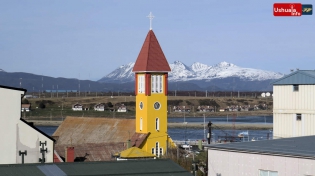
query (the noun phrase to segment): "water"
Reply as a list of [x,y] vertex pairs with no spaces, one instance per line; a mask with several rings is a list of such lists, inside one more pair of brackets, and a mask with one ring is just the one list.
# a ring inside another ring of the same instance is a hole
[[[193,141],[201,139],[205,139],[204,130],[205,129],[187,128],[188,129],[182,128],[168,128],[168,133],[173,140],[184,140]],[[273,116],[240,116],[235,119],[235,123],[254,123],[252,124],[264,123],[273,124]],[[272,131],[268,130],[248,130],[249,136],[249,139],[255,138],[255,140],[263,140],[267,139],[269,132],[269,136],[272,137]],[[222,138],[225,136],[235,136],[239,133],[247,130],[211,130],[214,135],[214,139],[217,140],[221,137]],[[37,126],[37,128],[51,136],[55,132],[58,127],[56,126]],[[218,123],[227,123],[227,117],[206,117],[206,123],[211,120],[211,122],[215,124]],[[203,123],[205,118],[201,117],[186,117],[185,121],[189,123]],[[184,118],[173,117],[169,117],[167,122],[174,123],[184,123]],[[228,117],[228,123],[233,123],[233,117]],[[207,133],[209,131],[206,131],[206,135]]]
[[[233,116],[227,116],[225,117],[205,117],[205,119],[206,123],[210,121],[215,124],[216,123],[232,123],[235,121],[235,124],[240,123],[249,123],[258,124],[263,123],[272,124],[273,122],[273,116],[241,116],[235,117],[235,120]],[[204,118],[202,117],[169,117],[168,120],[169,123],[180,123],[184,122],[193,123],[204,122]]]

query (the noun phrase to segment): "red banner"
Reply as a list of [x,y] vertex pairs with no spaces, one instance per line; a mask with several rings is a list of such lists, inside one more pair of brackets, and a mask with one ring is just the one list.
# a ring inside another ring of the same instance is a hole
[[301,16],[302,14],[302,4],[300,3],[274,3],[273,8],[273,12],[274,16]]

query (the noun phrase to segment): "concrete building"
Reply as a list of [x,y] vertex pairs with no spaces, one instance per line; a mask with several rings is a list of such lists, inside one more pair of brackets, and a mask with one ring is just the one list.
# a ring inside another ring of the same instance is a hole
[[315,70],[299,70],[288,75],[273,82],[273,124],[273,128],[274,138],[294,137],[299,136],[315,135],[315,130],[314,126],[315,122]]
[[54,139],[42,132],[31,124],[22,119],[21,118],[21,101],[26,92],[25,89],[16,88],[4,86],[0,86],[0,132],[1,136],[0,155],[0,164],[13,164],[22,163],[22,159],[24,158],[24,163],[39,163],[39,158],[42,158],[42,154],[41,150],[44,149],[44,154],[45,162],[53,162],[54,144]]
[[315,175],[315,155],[314,146],[315,136],[305,136],[303,137],[287,138],[271,140],[248,142],[235,143],[212,145],[208,145],[208,175],[225,176],[236,176],[234,175],[251,176],[255,175],[264,176],[279,176],[277,175],[294,176],[301,175],[306,176]]

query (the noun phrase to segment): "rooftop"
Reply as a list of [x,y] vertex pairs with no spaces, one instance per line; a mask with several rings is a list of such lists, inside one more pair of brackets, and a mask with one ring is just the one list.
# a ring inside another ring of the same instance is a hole
[[83,175],[87,176],[92,175],[126,175],[124,176],[133,175],[138,175],[161,176],[167,176],[171,175],[176,176],[191,176],[191,174],[175,163],[171,160],[159,159],[151,160],[134,160],[122,161],[100,162],[93,162],[59,163],[37,164],[20,164],[0,165],[1,173],[5,173],[6,176],[14,176],[18,175],[29,176],[43,176],[48,175],[52,176],[57,175],[73,175],[71,176]]
[[267,155],[289,156],[291,157],[304,158],[315,159],[315,152],[314,148],[315,144],[315,136],[305,136],[301,137],[287,138],[279,139],[259,141],[245,142],[236,143],[222,144],[212,145],[208,145],[209,149],[214,150],[223,150],[235,152],[256,153]]
[[150,30],[147,35],[134,66],[133,71],[134,72],[148,72],[146,71],[155,72],[170,72],[171,70],[168,63],[166,58],[156,37],[153,31],[151,30]]
[[315,84],[315,70],[298,70],[294,72],[281,78],[274,81],[273,84],[274,85],[285,85],[300,84],[304,85]]

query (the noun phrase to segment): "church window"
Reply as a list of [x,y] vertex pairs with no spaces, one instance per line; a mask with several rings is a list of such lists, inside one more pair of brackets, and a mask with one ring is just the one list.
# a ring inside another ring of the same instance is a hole
[[162,93],[163,91],[163,76],[161,75],[152,75],[151,78],[152,79],[151,82],[152,82],[151,87],[152,88],[151,91],[153,93]]
[[155,154],[155,150],[156,149],[152,148],[151,153],[154,154]]
[[156,130],[159,131],[159,118],[156,118],[156,125],[155,123],[156,127]]
[[156,156],[159,156],[159,142],[156,142],[156,146],[155,151]]
[[140,118],[140,131],[142,131],[143,120],[144,119]]
[[144,93],[145,91],[145,81],[144,77],[145,79],[144,75],[139,75],[138,78],[138,93]]
[[160,152],[159,155],[162,156],[163,154],[163,148],[160,148]]

